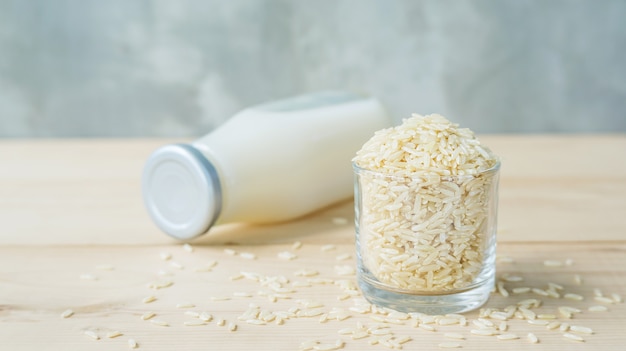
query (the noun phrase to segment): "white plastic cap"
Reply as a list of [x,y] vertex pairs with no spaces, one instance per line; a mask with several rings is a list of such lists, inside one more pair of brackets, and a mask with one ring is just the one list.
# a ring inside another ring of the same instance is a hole
[[197,150],[190,145],[182,144],[174,144],[159,148],[149,157],[145,166],[142,179],[142,189],[144,204],[153,220],[161,230],[173,237],[182,240],[190,239],[203,234],[214,224],[221,211],[222,197],[220,182],[215,167]]

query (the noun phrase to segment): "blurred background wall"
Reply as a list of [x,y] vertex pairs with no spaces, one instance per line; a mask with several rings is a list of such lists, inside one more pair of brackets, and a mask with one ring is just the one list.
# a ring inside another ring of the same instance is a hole
[[265,101],[321,89],[346,89],[380,97],[397,122],[412,112],[427,113],[437,112],[480,133],[503,132],[626,132],[626,0],[534,0],[419,1],[413,0],[165,0],[161,1],[97,0],[0,0],[0,137],[76,137],[195,136],[205,134],[241,108]]

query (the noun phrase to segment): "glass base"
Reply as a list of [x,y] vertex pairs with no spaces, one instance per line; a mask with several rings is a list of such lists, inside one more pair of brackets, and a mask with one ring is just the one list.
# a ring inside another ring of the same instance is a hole
[[360,273],[358,279],[359,286],[364,296],[369,302],[379,306],[393,309],[402,312],[419,312],[431,315],[441,315],[451,313],[460,313],[470,311],[478,308],[484,304],[488,299],[495,283],[493,276],[468,290],[460,292],[448,294],[430,295],[422,295],[410,294],[381,288],[371,283],[366,274]]

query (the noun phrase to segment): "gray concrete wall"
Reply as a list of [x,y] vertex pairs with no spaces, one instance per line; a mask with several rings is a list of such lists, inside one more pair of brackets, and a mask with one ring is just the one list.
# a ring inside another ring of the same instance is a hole
[[264,101],[322,89],[347,89],[381,97],[397,122],[412,112],[427,113],[438,112],[478,132],[626,132],[626,1],[620,0],[525,0],[426,1],[406,0],[211,0],[203,1],[53,0],[0,0],[0,137],[157,136],[195,136],[205,134],[241,108]]

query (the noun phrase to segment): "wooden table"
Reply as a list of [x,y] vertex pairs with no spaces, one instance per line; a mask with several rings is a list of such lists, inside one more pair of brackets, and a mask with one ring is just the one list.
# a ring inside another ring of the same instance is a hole
[[[363,324],[371,328],[383,315],[350,311],[360,297],[348,295],[337,282],[354,283],[354,276],[339,276],[335,266],[354,266],[352,206],[350,200],[293,222],[262,226],[230,225],[214,228],[211,233],[193,242],[193,253],[157,230],[141,206],[140,176],[144,160],[158,146],[175,140],[0,140],[0,350],[125,350],[129,339],[135,339],[141,350],[298,350],[302,342],[313,340],[324,344],[342,340],[345,350],[386,349],[384,339],[372,346],[374,336],[356,340],[337,332]],[[435,350],[442,342],[458,342],[463,349],[570,350],[623,350],[626,346],[626,304],[594,300],[594,288],[610,299],[613,293],[626,296],[626,135],[560,135],[534,136],[488,135],[480,138],[503,158],[500,195],[498,276],[513,275],[524,277],[522,282],[505,282],[510,297],[494,294],[485,307],[501,310],[524,299],[537,298],[544,302],[536,313],[555,314],[560,322],[593,328],[594,335],[581,334],[586,342],[566,340],[562,332],[516,319],[508,321],[508,332],[522,337],[517,340],[499,340],[494,336],[478,336],[470,333],[478,311],[465,314],[470,325],[437,326],[435,332],[413,327],[411,321],[397,321],[389,329],[397,340],[409,335],[412,340],[402,345],[405,350]],[[261,326],[238,319],[253,303],[262,311],[284,316],[288,310],[299,306],[302,315],[284,319],[279,326],[275,320]],[[543,296],[532,293],[512,294],[514,287],[546,288],[549,282],[562,285],[562,292],[583,295],[583,302]],[[321,303],[320,311],[334,318],[322,324],[310,307],[311,300]],[[559,315],[558,306],[571,306],[582,310],[570,320]],[[192,312],[205,312],[214,318],[205,325],[184,325],[200,321]],[[168,328],[141,319],[149,311],[156,313],[155,319],[169,323]],[[274,291],[270,281],[288,277],[287,289]],[[298,256],[288,262],[277,257],[285,250]],[[445,338],[444,333],[463,333],[464,341]],[[589,312],[589,307],[599,305],[609,307],[607,312]],[[525,336],[532,331],[541,342],[531,345]],[[556,267],[544,265],[545,260],[558,260],[563,266]],[[117,330],[124,335],[108,339],[107,333]],[[60,315],[69,308],[75,313],[67,319]],[[84,333],[91,330],[101,338],[97,341]],[[297,275],[315,270],[320,274],[310,277]],[[148,295],[158,298],[153,303],[142,302]],[[230,322],[237,325],[236,331],[229,331]],[[302,242],[302,248],[295,249],[293,243]],[[338,322],[343,313],[350,317]],[[223,318],[225,326],[216,325]]]

